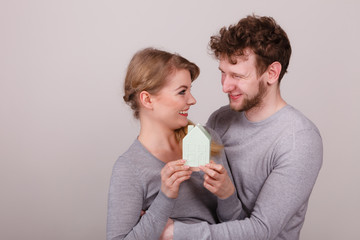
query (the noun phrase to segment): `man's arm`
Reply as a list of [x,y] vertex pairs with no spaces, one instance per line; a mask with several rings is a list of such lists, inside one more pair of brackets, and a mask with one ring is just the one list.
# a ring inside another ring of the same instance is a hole
[[[213,161],[205,166],[200,166],[200,170],[204,171],[204,187],[208,189],[212,193],[218,197],[217,208],[217,215],[220,222],[242,219],[247,216],[246,212],[242,209],[242,204],[237,194],[232,176],[224,150],[222,150],[220,154],[216,156],[217,161],[215,162]],[[219,144],[222,144],[222,140],[214,130],[207,125],[207,129],[210,133],[213,141]]]
[[280,143],[276,165],[264,184],[249,218],[219,224],[211,225],[204,222],[197,224],[186,224],[175,221],[174,228],[174,239],[239,239],[272,239],[279,235],[291,218],[300,210],[306,211],[306,205],[315,182],[322,163],[322,143],[321,138],[317,132],[313,130],[304,130],[294,135],[289,136]]
[[246,217],[245,211],[243,211],[241,202],[237,195],[237,193],[231,177],[229,175],[229,169],[225,166],[213,162],[204,166],[200,166],[200,168],[204,173],[204,187],[208,189],[212,193],[218,197],[217,206],[217,214],[220,222],[242,219]]

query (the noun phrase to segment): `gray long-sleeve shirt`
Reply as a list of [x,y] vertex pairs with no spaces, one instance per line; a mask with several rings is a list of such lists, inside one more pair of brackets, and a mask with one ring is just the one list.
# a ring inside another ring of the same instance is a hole
[[[225,151],[242,206],[239,212],[239,220],[211,225],[204,223],[189,225],[175,221],[174,239],[243,239],[247,240],[258,239],[281,239],[294,240],[298,239],[304,221],[310,194],[314,185],[322,164],[323,152],[321,135],[315,125],[297,110],[288,105],[272,116],[260,122],[249,122],[244,113],[236,112],[225,106],[214,112],[208,121],[207,125],[218,133],[225,147]],[[234,195],[227,200],[231,203],[234,199]]]
[[[195,223],[204,221],[210,224],[218,223],[218,219],[216,214],[217,204],[217,197],[212,194],[203,187],[203,172],[193,172],[190,179],[182,183],[180,186],[179,194],[177,199],[172,199],[168,198],[160,191],[161,181],[160,171],[166,164],[155,157],[136,139],[128,150],[117,160],[113,168],[110,185],[108,203],[107,239],[158,239],[162,232],[168,219],[171,218],[176,221],[187,223]],[[225,162],[223,154],[211,158],[216,162],[221,163]],[[141,210],[146,210],[146,214],[140,218]],[[215,141],[219,141],[214,134],[214,132],[211,132]]]

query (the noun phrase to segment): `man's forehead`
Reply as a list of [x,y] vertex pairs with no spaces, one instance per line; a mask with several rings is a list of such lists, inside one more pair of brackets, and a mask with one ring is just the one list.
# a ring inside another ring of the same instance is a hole
[[248,61],[251,56],[255,54],[254,53],[251,49],[245,49],[243,50],[238,52],[233,54],[234,55],[229,56],[226,54],[221,55],[219,59],[220,61],[224,61],[229,62],[233,64],[237,64],[240,60],[240,62]]

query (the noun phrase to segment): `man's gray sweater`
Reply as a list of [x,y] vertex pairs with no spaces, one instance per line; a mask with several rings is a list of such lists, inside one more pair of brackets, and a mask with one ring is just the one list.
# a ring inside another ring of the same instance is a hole
[[[322,139],[316,126],[302,114],[291,106],[287,105],[270,117],[260,122],[249,122],[243,112],[235,112],[227,106],[221,108],[212,114],[208,121],[207,126],[215,130],[219,135],[225,147],[225,151],[236,187],[238,196],[234,195],[224,201],[229,201],[228,220],[236,213],[238,220],[211,225],[205,222],[191,225],[175,222],[175,228],[174,239],[214,239],[218,240],[233,239],[253,240],[258,239],[281,239],[294,240],[298,239],[304,220],[310,195],[322,164],[323,154]],[[243,206],[239,208],[231,208],[239,198]]]

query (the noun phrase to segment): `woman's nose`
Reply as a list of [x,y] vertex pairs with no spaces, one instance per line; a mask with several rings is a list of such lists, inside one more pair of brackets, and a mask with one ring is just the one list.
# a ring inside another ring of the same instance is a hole
[[189,105],[193,105],[196,104],[196,100],[190,92],[189,100],[188,98],[188,103]]

